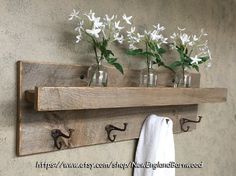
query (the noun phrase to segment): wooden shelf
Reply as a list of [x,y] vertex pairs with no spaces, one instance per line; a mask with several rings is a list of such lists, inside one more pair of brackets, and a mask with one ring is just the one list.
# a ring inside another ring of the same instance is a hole
[[26,91],[26,97],[27,101],[34,103],[35,111],[47,111],[70,110],[92,109],[113,108],[138,107],[157,106],[184,105],[188,105],[204,103],[209,103],[222,102],[226,101],[227,93],[227,88],[153,88],[131,87],[106,87],[104,88],[96,87],[37,87],[32,91]]
[[[98,144],[110,143],[107,136],[106,129],[107,125],[113,125],[122,129],[124,123],[128,124],[126,131],[112,131],[113,135],[117,135],[116,141],[122,141],[136,139],[138,138],[144,121],[149,114],[155,114],[159,116],[172,118],[173,124],[173,131],[175,134],[183,132],[179,121],[184,118],[189,120],[196,121],[198,115],[198,103],[209,103],[226,101],[227,90],[220,88],[199,88],[200,82],[200,73],[191,73],[192,80],[191,84],[193,88],[181,89],[183,88],[166,88],[171,86],[174,74],[168,70],[158,70],[158,88],[144,88],[138,87],[140,70],[125,69],[125,75],[120,74],[117,70],[107,67],[109,78],[108,87],[104,88],[93,88],[87,87],[87,74],[88,66],[41,63],[23,62],[19,61],[17,65],[17,135],[16,147],[17,155],[21,156],[39,153],[49,152],[58,150],[55,146],[51,133],[56,129],[61,130],[64,134],[68,135],[68,129],[74,129],[70,139],[63,138],[61,142],[63,143],[62,149],[67,149]],[[189,126],[189,131],[196,129],[196,123],[188,123],[184,127]],[[90,109],[88,110],[79,110],[81,109]]]

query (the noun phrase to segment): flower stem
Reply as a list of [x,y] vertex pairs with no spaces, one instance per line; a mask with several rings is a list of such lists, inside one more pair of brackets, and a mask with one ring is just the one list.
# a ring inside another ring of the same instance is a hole
[[95,75],[98,69],[99,71],[100,67],[99,62],[97,51],[96,44],[96,42],[93,38],[93,47],[95,54],[95,58],[97,63],[97,67],[95,71],[94,70],[94,74],[93,72],[92,75],[89,81],[89,85],[90,87],[93,79],[93,78]]
[[93,72],[91,78],[89,82],[89,86],[90,88],[93,78],[98,70],[100,69],[99,66],[99,64],[98,64],[95,71]]
[[[149,59],[148,54],[146,54],[146,58],[147,68],[147,85],[145,86],[149,87],[150,76],[150,72],[149,63],[150,62]],[[146,47],[146,52],[148,52],[148,47],[147,42],[145,43]]]
[[95,53],[95,56],[97,64],[99,64],[99,61],[97,51],[96,44],[94,40],[93,48]]
[[182,67],[182,82],[184,85],[184,78],[185,74],[184,71],[185,73],[185,68],[183,64]]

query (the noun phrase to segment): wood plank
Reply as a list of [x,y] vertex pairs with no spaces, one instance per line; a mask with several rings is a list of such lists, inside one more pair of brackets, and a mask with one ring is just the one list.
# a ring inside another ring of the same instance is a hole
[[[35,86],[40,87],[61,87],[65,86],[74,87],[81,87],[87,85],[86,74],[88,67],[86,66],[44,63],[18,62],[18,102],[17,125],[17,155],[20,156],[53,151],[57,151],[53,145],[53,140],[50,134],[51,130],[57,128],[66,134],[68,129],[71,128],[75,130],[72,135],[71,139],[66,141],[69,146],[63,146],[63,149],[92,145],[96,144],[109,143],[106,136],[105,127],[108,123],[122,128],[123,123],[128,123],[127,131],[123,132],[115,132],[117,135],[117,141],[130,140],[138,137],[143,122],[148,115],[153,114],[170,117],[174,123],[174,133],[180,133],[179,119],[183,117],[193,120],[196,120],[198,105],[151,107],[142,107],[128,108],[106,109],[66,111],[38,112],[34,110],[33,104],[26,101],[26,96],[25,91],[35,89]],[[115,87],[120,86],[127,87],[138,86],[139,70],[128,70],[124,76],[120,74],[116,70],[108,69],[110,81],[107,83],[111,87]],[[172,76],[170,72],[164,71],[159,73],[159,80],[160,86],[170,86]],[[200,83],[200,74],[193,74],[193,86],[198,87]],[[196,124],[190,122],[190,131],[196,128]],[[83,75],[85,78],[81,80],[81,75]]]
[[[38,111],[46,111],[69,110],[91,109],[110,108],[139,107],[156,106],[184,105],[204,103],[209,103],[222,102],[226,101],[227,93],[227,89],[223,88],[152,88],[130,87],[107,87],[103,88],[97,87],[89,88],[91,87],[37,87],[35,93],[35,109]],[[32,92],[28,94],[28,98],[32,98]]]
[[[105,129],[105,125],[111,124],[121,128],[123,127],[123,123],[128,123],[127,130],[124,132],[111,132],[117,135],[116,142],[134,139],[138,139],[142,125],[147,116],[154,114],[161,116],[168,117],[173,120],[174,127],[173,132],[176,134],[181,132],[179,124],[179,119],[183,117],[190,119],[195,120],[197,108],[197,105],[189,105],[185,106],[152,107],[128,108],[87,110],[73,111],[40,112],[32,113],[30,117],[31,119],[27,118],[23,133],[23,137],[20,155],[25,155],[53,151],[58,151],[53,145],[53,141],[50,135],[51,129],[60,129],[63,133],[68,134],[67,129],[74,129],[71,140],[66,140],[68,146],[63,145],[63,149],[67,149],[92,145],[109,143]],[[196,124],[190,123],[190,131],[196,128]]]

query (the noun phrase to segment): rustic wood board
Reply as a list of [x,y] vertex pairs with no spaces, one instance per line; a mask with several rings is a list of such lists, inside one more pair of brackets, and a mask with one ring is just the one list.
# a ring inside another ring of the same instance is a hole
[[[57,128],[66,134],[68,129],[74,129],[71,139],[65,141],[65,148],[71,148],[105,143],[109,143],[105,129],[106,125],[111,124],[119,127],[123,127],[123,123],[128,123],[127,130],[124,132],[113,132],[117,134],[117,141],[128,140],[138,138],[142,124],[146,117],[151,114],[170,117],[174,123],[174,133],[178,133],[181,132],[179,123],[179,119],[182,117],[187,118],[192,120],[196,120],[197,112],[197,105],[172,106],[154,107],[141,107],[127,108],[105,109],[69,111],[39,112],[35,111],[33,105],[25,100],[25,91],[32,90],[36,87],[48,87],[63,86],[82,87],[87,85],[86,78],[87,66],[71,65],[64,65],[45,63],[18,62],[18,96],[17,141],[17,155],[21,156],[33,154],[54,151],[58,150],[53,145],[53,140],[51,136],[51,130]],[[139,70],[125,70],[126,72],[125,76],[120,75],[116,70],[108,69],[109,75],[109,79],[108,86],[113,87],[119,86],[124,87],[134,87],[138,85],[139,74]],[[169,71],[159,72],[159,84],[162,86],[170,86],[171,80],[173,76]],[[193,87],[199,87],[200,76],[199,74],[193,74]],[[194,123],[190,123],[190,131],[196,127]]]
[[186,105],[203,103],[207,103],[222,102],[226,101],[227,89],[223,88],[154,88],[132,87],[107,87],[103,88],[99,87],[36,87],[34,95],[34,101],[32,100],[35,104],[35,111],[46,111],[69,110],[94,109],[109,108],[143,107],[158,106],[183,105]]

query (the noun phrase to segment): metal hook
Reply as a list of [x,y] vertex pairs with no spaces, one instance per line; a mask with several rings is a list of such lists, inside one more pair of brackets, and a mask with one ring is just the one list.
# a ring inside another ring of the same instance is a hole
[[181,130],[185,132],[189,131],[190,127],[191,126],[187,126],[187,127],[185,130],[183,127],[184,124],[187,123],[191,122],[194,123],[200,123],[202,118],[202,116],[198,116],[199,119],[196,121],[190,120],[185,118],[181,118],[180,120],[180,124]]
[[169,120],[170,119],[166,119],[166,123],[168,124]]
[[68,139],[72,136],[72,132],[75,130],[71,129],[67,130],[69,131],[69,135],[66,135],[62,133],[60,129],[54,129],[52,130],[51,131],[51,135],[54,141],[54,146],[59,150],[60,150],[62,146],[62,142],[60,141],[58,142],[59,137],[61,137],[68,138]]
[[107,133],[107,138],[112,142],[114,142],[116,138],[117,135],[113,135],[113,140],[110,135],[111,131],[115,130],[120,131],[125,131],[127,127],[128,123],[125,123],[123,124],[124,126],[123,130],[122,128],[119,128],[115,126],[111,125],[107,125],[105,128],[105,129]]

